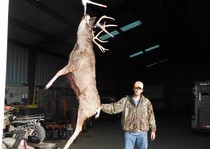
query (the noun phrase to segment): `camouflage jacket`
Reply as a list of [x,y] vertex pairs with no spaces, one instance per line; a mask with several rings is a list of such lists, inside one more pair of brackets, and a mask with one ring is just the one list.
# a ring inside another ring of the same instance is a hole
[[122,129],[125,131],[135,132],[142,131],[149,131],[147,130],[151,129],[151,131],[156,131],[156,123],[154,114],[153,107],[151,103],[147,98],[142,95],[141,94],[141,99],[137,106],[135,106],[135,105],[132,98],[128,96],[124,97],[117,102],[109,104],[102,104],[102,111],[109,114],[116,114],[121,112],[121,121]]

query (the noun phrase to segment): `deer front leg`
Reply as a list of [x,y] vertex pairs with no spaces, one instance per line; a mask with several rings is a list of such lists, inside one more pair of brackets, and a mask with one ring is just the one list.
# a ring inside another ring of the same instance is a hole
[[86,117],[82,115],[81,114],[79,109],[78,113],[78,117],[75,131],[74,132],[67,142],[63,148],[64,149],[68,149],[69,147],[73,142],[82,130],[82,128],[83,124],[86,119]]

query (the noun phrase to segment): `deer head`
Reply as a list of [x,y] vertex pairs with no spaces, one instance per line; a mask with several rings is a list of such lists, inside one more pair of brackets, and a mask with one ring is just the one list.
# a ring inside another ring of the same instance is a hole
[[[96,17],[92,17],[92,18],[87,14],[85,15],[84,15],[79,25],[77,33],[78,38],[78,42],[83,43],[86,39],[90,39],[90,41],[93,41],[99,48],[102,52],[108,51],[110,49],[107,49],[102,46],[98,43],[96,42],[98,41],[102,43],[105,43],[109,41],[100,40],[98,36],[103,32],[107,33],[108,34],[112,37],[114,36],[112,35],[108,32],[106,28],[109,27],[113,27],[118,26],[113,24],[106,25],[106,23],[105,21],[102,25],[100,22],[104,19],[110,19],[115,20],[114,18],[106,16],[102,16],[95,24]],[[94,29],[96,28],[98,27],[102,30],[95,35]]]
[[91,42],[92,42],[93,38],[93,34],[92,34],[94,26],[94,24],[96,17],[92,17],[92,18],[88,15],[87,14],[83,16],[78,27],[77,34],[78,39],[77,37],[77,39],[79,43],[82,43],[81,46],[84,45],[85,47],[85,44],[82,44],[87,40]]

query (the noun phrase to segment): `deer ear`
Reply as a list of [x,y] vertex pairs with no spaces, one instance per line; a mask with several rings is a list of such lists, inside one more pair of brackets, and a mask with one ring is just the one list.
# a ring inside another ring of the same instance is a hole
[[90,26],[93,27],[96,19],[96,17],[92,17],[91,19],[90,17],[89,23],[90,21]]

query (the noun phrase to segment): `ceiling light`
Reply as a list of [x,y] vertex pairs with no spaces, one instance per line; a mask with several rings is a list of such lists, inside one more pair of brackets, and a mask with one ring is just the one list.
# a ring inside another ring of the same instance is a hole
[[144,53],[143,51],[139,51],[139,52],[129,55],[129,58],[132,58],[136,56],[140,55]]
[[127,25],[124,26],[120,28],[123,32],[124,32],[131,29],[141,25],[143,23],[139,20],[137,21],[136,21]]
[[158,63],[154,62],[156,63],[153,63],[149,65],[146,66],[146,68],[156,65]]
[[167,58],[165,59],[164,59],[158,62],[156,62],[146,66],[146,68],[150,67],[155,65],[166,61],[170,59]]
[[159,63],[166,62],[164,61],[170,60],[168,58],[166,59],[164,59],[158,62]]
[[[109,34],[105,34],[99,37],[100,40],[105,40],[109,38],[111,38],[111,36]],[[119,34],[120,33],[116,30],[113,31],[109,33],[114,36],[115,36]]]
[[160,45],[156,45],[154,46],[153,46],[149,48],[145,49],[145,53],[146,52],[156,49],[160,47]]

